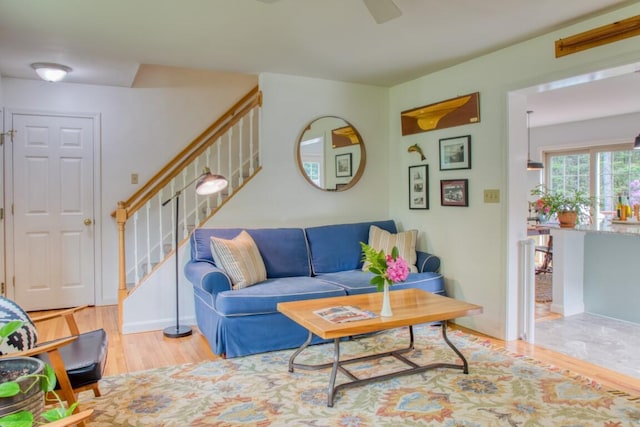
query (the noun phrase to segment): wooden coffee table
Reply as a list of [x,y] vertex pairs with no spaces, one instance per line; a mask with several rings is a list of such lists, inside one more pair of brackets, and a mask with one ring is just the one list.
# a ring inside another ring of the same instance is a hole
[[[446,321],[453,319],[482,313],[482,307],[447,297],[437,295],[417,289],[390,291],[391,303],[393,317],[380,317],[379,313],[382,303],[382,292],[366,294],[279,303],[277,307],[279,311],[307,329],[309,333],[307,340],[291,356],[289,362],[289,372],[293,372],[295,368],[310,370],[322,369],[332,367],[328,391],[328,406],[332,407],[336,392],[341,389],[358,386],[375,381],[422,372],[426,370],[445,367],[462,370],[467,375],[468,363],[459,350],[451,343],[446,334]],[[414,349],[413,325],[441,321],[442,338],[461,360],[463,364],[436,363],[420,366],[401,355]],[[391,329],[408,326],[410,335],[408,347],[340,361],[340,343],[342,338]],[[347,370],[345,365],[383,357],[394,357],[409,366],[407,369],[382,375],[360,379]],[[334,353],[333,362],[314,365],[296,363],[295,359],[310,344],[314,334],[321,338],[334,340]],[[353,306],[376,313],[377,317],[370,319],[341,323],[331,323],[313,312],[317,310],[336,306]],[[336,386],[335,383],[338,370],[352,380]]]

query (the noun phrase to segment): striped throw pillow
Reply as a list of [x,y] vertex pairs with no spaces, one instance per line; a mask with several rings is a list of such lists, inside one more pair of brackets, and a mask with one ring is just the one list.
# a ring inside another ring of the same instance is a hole
[[233,289],[239,289],[248,287],[262,281],[266,280],[267,277],[264,263],[255,242],[247,232],[243,230],[239,235],[230,240],[213,237],[211,237],[211,247],[213,258],[217,266],[223,269],[231,279]]
[[[417,230],[411,230],[394,234],[380,228],[372,224],[369,231],[369,239],[368,244],[377,251],[383,250],[385,254],[390,254],[394,246],[398,248],[399,255],[408,263],[411,272],[417,272],[416,264],[417,258],[416,252]],[[366,271],[367,263],[363,267],[363,271]]]
[[13,301],[0,295],[0,326],[14,320],[22,321],[23,325],[18,329],[0,342],[0,355],[5,355],[16,352],[28,350],[36,346],[38,335],[35,326],[26,312]]

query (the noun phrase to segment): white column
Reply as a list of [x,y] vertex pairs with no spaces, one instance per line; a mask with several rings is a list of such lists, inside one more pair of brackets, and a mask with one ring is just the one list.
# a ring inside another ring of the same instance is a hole
[[553,273],[552,281],[553,285],[551,311],[567,316],[584,312],[583,288],[584,284],[584,242],[585,232],[572,229],[551,228],[551,234],[553,241]]

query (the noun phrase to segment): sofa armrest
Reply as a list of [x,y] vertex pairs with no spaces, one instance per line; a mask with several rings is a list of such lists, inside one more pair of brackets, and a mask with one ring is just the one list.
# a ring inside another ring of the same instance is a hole
[[185,277],[196,287],[200,287],[205,291],[213,295],[219,292],[230,290],[232,289],[232,284],[230,279],[225,272],[209,262],[203,261],[189,261],[184,268]]
[[438,272],[440,267],[440,259],[438,256],[425,252],[420,251],[416,251],[417,257],[416,266],[419,272]]

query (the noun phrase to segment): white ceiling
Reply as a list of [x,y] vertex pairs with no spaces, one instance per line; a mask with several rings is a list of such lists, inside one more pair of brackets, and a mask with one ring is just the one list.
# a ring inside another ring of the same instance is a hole
[[[383,24],[376,23],[361,0],[280,0],[276,1],[240,0],[54,0],[0,0],[0,76],[37,79],[29,64],[36,62],[58,62],[73,68],[66,81],[70,82],[122,86],[130,86],[141,63],[253,74],[272,72],[383,86],[392,86],[486,53],[550,31],[604,11],[638,2],[614,0],[487,0],[394,0],[403,15]],[[630,94],[629,86],[623,85],[623,94]]]

